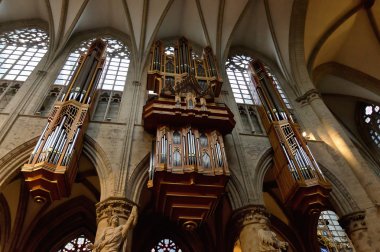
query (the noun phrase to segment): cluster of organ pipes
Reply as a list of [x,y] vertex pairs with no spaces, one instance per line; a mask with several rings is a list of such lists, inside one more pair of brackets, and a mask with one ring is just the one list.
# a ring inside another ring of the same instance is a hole
[[84,135],[88,125],[89,119],[89,114],[93,106],[90,99],[93,99],[97,88],[97,84],[104,64],[105,58],[106,43],[97,38],[91,45],[86,54],[80,57],[78,65],[63,97],[55,103],[48,119],[48,122],[43,131],[28,161],[21,169],[25,178],[25,180],[31,194],[38,203],[55,201],[70,195],[72,185],[76,176],[78,168],[78,162],[82,149]]
[[171,129],[164,126],[157,129],[157,138],[152,145],[152,153],[156,154],[151,156],[151,164],[149,173],[151,181],[153,178],[154,172],[158,170],[164,170],[177,173],[192,172],[196,172],[207,173],[211,175],[220,174],[229,174],[228,169],[222,136],[216,131],[208,132],[201,132],[197,129],[189,127],[178,129]]
[[[186,73],[199,76],[206,77],[213,77],[218,78],[218,73],[214,56],[212,52],[211,48],[206,48],[204,51],[202,60],[193,58],[193,54],[192,49],[188,42],[185,38],[180,38],[177,42],[173,47],[174,53],[173,55],[169,55],[165,54],[165,47],[161,41],[157,41],[153,47],[151,54],[151,66],[150,70],[153,71],[164,72],[176,74],[181,74]],[[205,68],[208,76],[197,72],[198,66],[200,66],[203,73]],[[174,64],[174,70],[169,70],[173,68],[171,68],[168,64]]]
[[[264,109],[267,121],[274,127],[276,135],[282,150],[287,160],[289,170],[294,180],[299,181],[311,180],[312,179],[325,180],[325,179],[312,153],[297,128],[293,118],[282,98],[275,83],[273,81],[264,65],[260,62],[255,60],[250,63],[250,69],[253,83],[256,89],[262,104],[262,108]],[[267,126],[267,131],[270,130],[271,126]]]
[[49,117],[48,122],[39,139],[29,159],[29,164],[36,163],[47,162],[54,165],[67,166],[73,153],[79,135],[84,134],[83,123],[89,111],[91,99],[95,94],[98,81],[100,77],[102,68],[104,64],[106,44],[100,40],[95,40],[91,45],[87,53],[80,57],[78,66],[73,76],[72,80],[68,86],[67,91],[55,105]]

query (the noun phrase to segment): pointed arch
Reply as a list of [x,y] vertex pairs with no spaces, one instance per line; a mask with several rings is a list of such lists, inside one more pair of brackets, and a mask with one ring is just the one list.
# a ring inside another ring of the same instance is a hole
[[83,234],[94,242],[96,230],[96,226],[95,203],[84,196],[80,196],[75,198],[71,199],[50,211],[32,223],[20,245],[17,247],[22,251],[56,251],[69,241],[82,234]]

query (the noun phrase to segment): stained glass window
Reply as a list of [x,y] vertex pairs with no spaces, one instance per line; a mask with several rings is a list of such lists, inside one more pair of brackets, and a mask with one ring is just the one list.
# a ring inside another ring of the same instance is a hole
[[351,243],[345,232],[339,224],[338,220],[338,216],[332,211],[322,211],[319,218],[317,231],[318,239],[322,246],[321,248],[325,249],[325,251],[337,251],[344,252],[353,251]]
[[4,33],[0,37],[0,79],[9,80],[25,81],[45,54],[47,50],[49,39],[47,34],[43,30],[36,28],[26,28],[24,29],[20,29]]
[[93,250],[88,247],[93,243],[90,240],[83,235],[81,235],[78,237],[73,239],[69,242],[62,247],[64,248],[59,249],[58,252],[89,252]]
[[365,122],[363,123],[364,127],[366,127],[370,137],[374,144],[379,148],[380,148],[380,109],[379,105],[369,104],[364,107],[364,111],[362,113],[362,120]]
[[[107,42],[106,59],[106,63],[103,69],[102,76],[99,83],[99,88],[103,90],[123,91],[125,84],[128,70],[130,62],[130,53],[126,45],[120,41],[109,37],[101,38]],[[95,38],[82,42],[79,47],[74,50],[69,56],[55,82],[53,83],[56,85],[67,85],[69,82],[78,63],[78,60],[81,54],[85,53],[88,49],[91,43]]]
[[182,251],[175,243],[175,242],[170,239],[162,239],[162,240],[158,242],[158,243],[155,247],[151,249],[151,252],[182,252]]

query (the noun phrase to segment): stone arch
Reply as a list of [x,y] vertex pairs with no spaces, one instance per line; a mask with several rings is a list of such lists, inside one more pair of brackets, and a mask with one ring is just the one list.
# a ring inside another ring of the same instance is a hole
[[138,203],[139,204],[141,200],[141,197],[143,189],[147,186],[148,176],[148,170],[150,162],[150,153],[148,153],[140,162],[134,169],[129,179],[128,180],[126,191],[126,197],[134,202]]
[[310,79],[305,60],[304,43],[304,37],[307,9],[308,5],[308,1],[299,0],[295,0],[293,4],[292,12],[291,16],[289,36],[289,55],[290,65],[292,66],[291,70],[295,79],[296,95],[300,96],[309,90],[314,88],[314,86]]
[[247,204],[248,200],[248,196],[246,195],[246,191],[242,186],[242,184],[236,176],[232,173],[230,175],[229,181],[226,186],[226,190],[228,194],[228,199],[231,205],[232,210],[235,210],[240,208]]
[[[10,151],[0,159],[0,167],[3,167],[0,171],[0,193],[8,183],[20,172],[22,165],[26,163],[29,157],[39,138],[39,135],[22,144]],[[83,153],[90,159],[94,166],[97,172],[99,178],[101,190],[101,201],[112,188],[108,188],[113,184],[110,181],[112,170],[110,162],[107,157],[106,154],[98,143],[93,139],[87,135],[85,135],[84,143],[83,148]]]
[[323,173],[328,179],[331,182],[332,186],[332,191],[330,194],[330,201],[334,210],[339,216],[343,216],[353,212],[359,211],[360,209],[358,205],[352,197],[351,195],[342,182],[330,171],[326,168],[320,164],[319,165]]
[[3,195],[1,193],[0,195],[0,251],[5,251],[5,245],[10,235],[10,227],[9,223],[11,222],[10,217],[10,212],[9,207],[7,201]]
[[32,222],[30,227],[21,242],[22,243],[17,245],[19,251],[56,251],[67,242],[81,234],[85,234],[90,239],[94,240],[96,231],[96,219],[94,202],[83,196],[79,196],[68,201],[55,208],[39,218]]
[[[273,163],[273,151],[272,147],[270,147],[265,150],[262,154],[257,164],[253,177],[254,181],[253,183],[255,186],[254,190],[257,192],[262,192],[263,190],[263,185],[265,176],[268,170],[272,167]],[[264,201],[262,193],[258,193],[258,198],[259,204],[260,204],[264,205]]]

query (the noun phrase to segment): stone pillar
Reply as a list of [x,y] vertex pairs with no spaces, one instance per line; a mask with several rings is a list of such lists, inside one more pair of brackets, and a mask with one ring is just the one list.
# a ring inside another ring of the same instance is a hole
[[355,248],[356,252],[367,252],[376,251],[371,247],[372,243],[368,235],[367,225],[365,219],[365,211],[358,211],[342,217],[340,220],[340,223],[345,230],[347,234],[351,240]]
[[137,208],[136,204],[124,198],[118,197],[110,197],[96,205],[97,225],[97,231],[93,249],[94,252],[119,251],[127,251],[127,237],[128,233],[135,225],[137,221]]
[[370,207],[380,202],[380,180],[374,174],[368,163],[353,143],[343,128],[329,110],[321,98],[317,90],[314,89],[309,91],[297,99],[297,101],[303,103],[308,102],[323,125],[325,133],[327,131],[328,136],[321,135],[323,141],[335,148],[348,164],[371,200],[372,204],[363,207]]
[[240,241],[241,251],[244,252],[279,252],[283,250],[286,251],[288,244],[285,242],[279,240],[274,232],[270,230],[269,215],[264,206],[251,205],[246,207],[239,209],[233,214],[232,219]]

